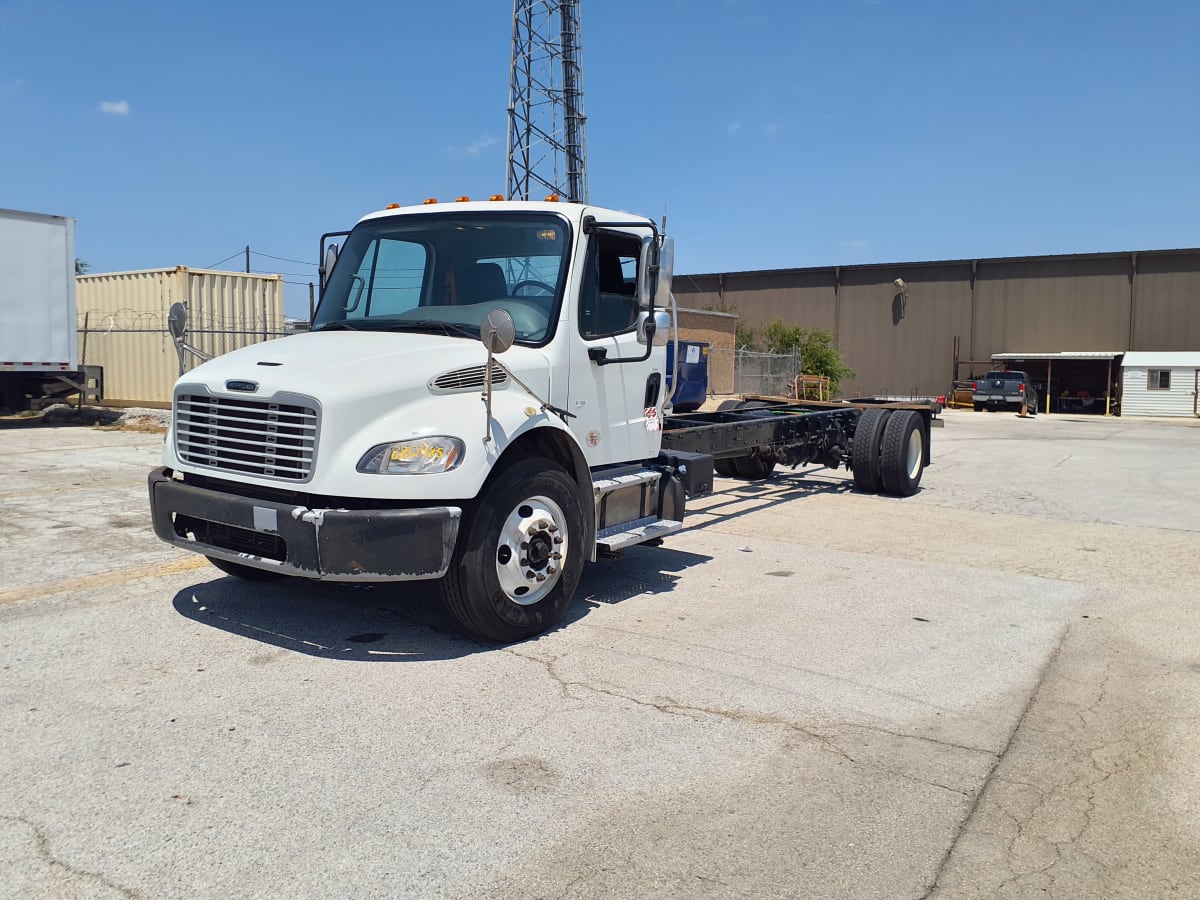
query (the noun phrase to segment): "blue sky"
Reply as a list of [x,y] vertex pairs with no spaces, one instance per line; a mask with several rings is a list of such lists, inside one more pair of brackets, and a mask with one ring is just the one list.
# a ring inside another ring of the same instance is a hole
[[[667,218],[677,243],[676,270],[685,273],[930,259],[1200,246],[1200,6],[1184,2],[946,2],[930,0],[582,0],[584,85],[591,202]],[[0,206],[75,216],[78,254],[97,271],[212,264],[249,246],[259,253],[315,262],[319,237],[389,203],[503,192],[512,4],[507,0],[444,2],[71,2],[67,0],[0,0]],[[307,283],[310,267],[254,256],[253,265]],[[289,285],[287,311],[307,313],[307,288]]]

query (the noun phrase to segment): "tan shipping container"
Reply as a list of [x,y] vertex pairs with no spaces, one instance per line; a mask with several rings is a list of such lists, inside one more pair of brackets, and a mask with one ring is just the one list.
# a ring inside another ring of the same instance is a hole
[[[167,326],[168,311],[175,302],[184,303],[190,313],[187,343],[212,356],[284,335],[283,276],[192,269],[181,266],[171,269],[158,269],[77,276],[77,305],[81,364],[103,366],[105,405],[169,407],[172,387],[179,374],[179,359]],[[201,363],[195,355],[184,354],[185,371]]]

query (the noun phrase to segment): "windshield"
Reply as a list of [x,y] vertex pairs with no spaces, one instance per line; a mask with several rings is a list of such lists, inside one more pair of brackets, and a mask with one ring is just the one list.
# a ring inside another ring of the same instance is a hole
[[503,307],[514,319],[517,342],[543,344],[551,335],[563,291],[570,240],[569,226],[555,215],[498,213],[480,214],[431,214],[369,220],[358,225],[346,240],[314,318],[313,329],[384,330],[422,330],[476,338],[486,313]]

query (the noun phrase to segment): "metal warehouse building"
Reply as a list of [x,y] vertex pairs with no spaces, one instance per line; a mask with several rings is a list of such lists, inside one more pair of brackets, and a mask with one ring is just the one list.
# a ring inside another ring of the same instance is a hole
[[1009,360],[1011,369],[1026,367],[1043,397],[1102,397],[1112,389],[1125,351],[1200,351],[1200,248],[1127,252],[921,262],[684,275],[677,275],[672,286],[681,306],[738,313],[744,324],[757,330],[775,320],[830,331],[857,377],[842,384],[842,395],[894,394],[927,396],[947,393],[953,380],[981,374],[996,358]]

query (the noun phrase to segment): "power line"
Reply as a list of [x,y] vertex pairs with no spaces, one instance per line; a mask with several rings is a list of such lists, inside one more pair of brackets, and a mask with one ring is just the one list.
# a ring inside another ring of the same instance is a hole
[[222,264],[230,260],[243,254],[245,250],[240,250],[215,263],[205,267],[208,269],[213,269]]
[[310,266],[317,267],[317,263],[278,256],[258,251],[251,250],[252,255],[261,256],[281,261],[285,261]]

